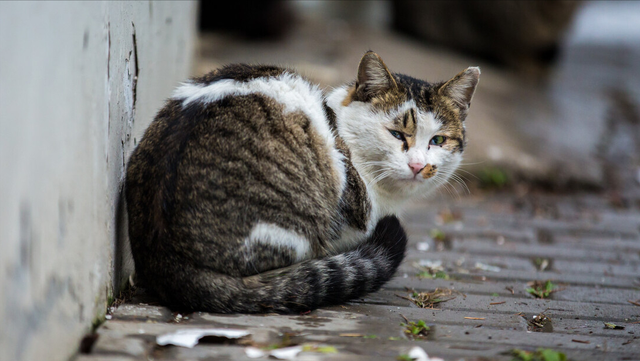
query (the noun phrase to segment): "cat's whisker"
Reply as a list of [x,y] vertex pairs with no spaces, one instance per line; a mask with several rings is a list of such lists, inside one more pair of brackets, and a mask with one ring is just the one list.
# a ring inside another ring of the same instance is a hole
[[366,186],[369,190],[376,182],[375,181],[379,175],[379,174],[368,180],[365,180]]
[[482,161],[470,163],[460,163],[459,166],[465,166],[474,165],[478,165],[487,163],[486,159],[485,161]]
[[376,184],[380,182],[382,180],[388,177],[393,172],[390,170],[388,170],[384,172],[375,177],[371,182],[372,184]]
[[456,199],[456,194],[455,196],[451,190],[450,185],[445,181],[444,180],[441,186],[443,190],[444,188],[450,196],[455,199]]
[[457,188],[454,184],[451,183],[452,178],[448,177],[445,182],[445,186],[451,188],[455,193],[455,199],[460,199],[461,197],[459,192]]
[[388,166],[386,166],[372,171],[370,175],[374,177],[367,182],[366,183],[367,187],[369,188],[388,176],[393,173],[394,169]]
[[[448,170],[450,169],[444,169],[443,174],[450,179],[458,184],[469,194],[471,193],[467,185],[463,175],[456,173],[461,169],[453,170],[455,169]],[[473,174],[469,173],[471,175],[475,177]]]
[[[446,190],[451,197],[456,199],[460,199],[460,195],[457,188],[449,182],[450,179],[456,181],[454,177],[453,170],[442,168],[434,180],[437,181],[436,187]],[[455,192],[455,195],[452,193]]]
[[468,187],[462,178],[456,174],[452,174],[451,177],[452,180],[458,184],[469,194],[471,193]]
[[469,187],[467,187],[467,182],[464,182],[466,181],[457,175],[455,173],[452,177],[453,181],[454,180],[464,188],[467,192],[468,193],[472,193],[469,191]]
[[383,168],[376,169],[371,172],[373,176],[373,174],[379,174],[381,172],[394,170],[392,168],[388,167],[381,167]]
[[[461,172],[463,172],[472,177],[476,179],[477,180],[480,178],[473,173],[464,169],[460,168],[456,171]],[[461,174],[460,176],[462,176]]]
[[[437,174],[433,179],[433,182],[435,182],[434,188],[437,192],[441,193],[443,189],[444,190],[448,192],[450,196],[453,196],[448,188],[445,187],[446,183],[445,179],[440,175]],[[429,195],[424,195],[427,196]]]
[[369,172],[378,172],[381,170],[391,169],[391,168],[388,163],[382,162],[378,162],[374,163],[372,162],[368,162],[366,163],[362,163],[362,165],[366,167]]
[[386,161],[366,161],[359,164],[364,165],[378,165],[380,164],[385,165],[389,163]]

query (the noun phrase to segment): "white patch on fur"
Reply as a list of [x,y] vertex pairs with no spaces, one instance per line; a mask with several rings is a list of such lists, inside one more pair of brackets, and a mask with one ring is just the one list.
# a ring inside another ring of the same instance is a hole
[[258,243],[263,244],[270,245],[281,248],[288,248],[295,252],[296,263],[311,257],[311,249],[309,241],[303,236],[295,232],[285,229],[274,224],[259,222],[253,228],[248,238],[245,239],[245,244],[249,249],[252,244]]
[[335,147],[335,140],[327,121],[323,106],[324,95],[318,86],[310,83],[298,75],[286,72],[276,77],[262,77],[243,82],[228,79],[217,81],[208,85],[192,83],[185,83],[174,91],[172,99],[182,100],[183,108],[193,102],[211,103],[222,99],[228,96],[238,96],[258,93],[271,98],[285,106],[285,113],[302,112],[310,119],[314,128],[325,141],[331,158],[336,175],[336,181],[340,194],[346,186],[346,170],[343,161],[344,157]]
[[347,225],[343,228],[339,239],[329,245],[330,249],[330,254],[340,254],[353,249],[357,247],[364,240],[371,234],[377,222],[374,223],[372,219],[375,217],[371,214],[368,216],[370,217],[369,221],[367,225],[367,230],[365,231],[360,230]]

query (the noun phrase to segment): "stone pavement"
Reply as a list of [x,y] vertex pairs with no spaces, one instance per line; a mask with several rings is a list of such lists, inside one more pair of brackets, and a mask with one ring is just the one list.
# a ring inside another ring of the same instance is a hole
[[[413,206],[402,218],[410,237],[407,256],[394,279],[379,292],[346,304],[297,315],[222,315],[206,313],[177,314],[141,295],[113,309],[95,334],[84,339],[83,351],[74,361],[172,360],[251,360],[246,354],[247,345],[312,345],[295,360],[394,360],[414,346],[421,346],[430,356],[450,360],[513,360],[509,350],[548,348],[563,352],[572,360],[640,360],[640,193],[636,185],[623,195],[623,203],[605,194],[556,195],[515,189],[509,192],[473,192],[469,195],[440,196]],[[246,330],[250,335],[238,340],[207,337],[193,348],[156,345],[156,336],[178,329],[217,328]],[[411,301],[412,292],[433,292],[437,287],[444,291],[441,301],[422,309]],[[550,280],[555,289],[545,299],[536,298],[528,292],[528,282]],[[407,321],[418,323],[421,319],[431,328],[426,338],[412,340],[405,332]],[[615,324],[619,329],[606,328],[605,323]]]

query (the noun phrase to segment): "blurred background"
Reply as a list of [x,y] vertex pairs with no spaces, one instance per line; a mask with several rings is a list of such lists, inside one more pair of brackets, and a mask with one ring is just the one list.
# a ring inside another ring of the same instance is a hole
[[[83,335],[104,320],[106,309],[128,283],[133,267],[129,256],[122,185],[127,159],[155,114],[180,82],[228,63],[267,63],[290,66],[327,88],[353,80],[361,56],[369,49],[378,53],[392,71],[431,81],[447,80],[468,66],[481,66],[482,74],[467,121],[468,145],[461,174],[474,196],[494,189],[521,194],[541,190],[565,193],[592,192],[606,195],[617,208],[640,209],[640,2],[626,1],[312,1],[210,1],[0,2],[0,250],[0,360],[63,360],[74,354]],[[464,196],[468,189],[459,185],[456,196]]]
[[325,86],[335,86],[353,78],[360,56],[369,49],[376,51],[392,70],[430,81],[446,80],[467,67],[478,65],[482,68],[481,82],[475,96],[467,125],[469,138],[465,169],[491,182],[531,183],[548,188],[569,190],[620,187],[621,182],[640,182],[640,135],[638,105],[640,98],[640,3],[625,1],[439,1],[394,0],[390,1],[265,1],[258,3],[237,0],[222,7],[206,2],[200,4],[199,33],[194,73],[199,75],[224,64],[234,62],[276,63],[293,66]]

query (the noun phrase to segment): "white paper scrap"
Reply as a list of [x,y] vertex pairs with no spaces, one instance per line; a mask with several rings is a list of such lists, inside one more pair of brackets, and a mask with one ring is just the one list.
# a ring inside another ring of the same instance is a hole
[[173,345],[191,348],[195,346],[202,337],[211,336],[224,337],[230,339],[237,339],[251,334],[247,330],[229,329],[193,329],[181,329],[174,332],[164,334],[156,337],[156,343],[161,346],[172,344]]
[[245,348],[246,355],[250,358],[256,358],[263,357],[268,355],[282,360],[295,360],[298,354],[303,351],[303,346],[292,346],[294,347],[289,347],[271,350],[267,352],[255,347],[249,347]]
[[493,272],[500,272],[501,270],[501,268],[496,266],[493,266],[478,262],[476,262],[475,267],[477,269]]
[[294,347],[289,347],[271,350],[270,355],[277,358],[277,359],[288,360],[295,360],[296,356],[301,352],[303,351],[303,346],[292,346]]
[[245,348],[245,350],[246,355],[250,358],[258,358],[266,356],[266,352],[258,348],[254,347],[249,347]]
[[428,355],[421,347],[415,346],[409,351],[408,356],[414,360],[415,361],[444,361],[443,359],[439,358],[430,358]]
[[418,264],[421,266],[429,268],[433,270],[442,270],[445,268],[442,266],[442,262],[443,261],[439,260],[434,261],[426,259],[421,259]]

